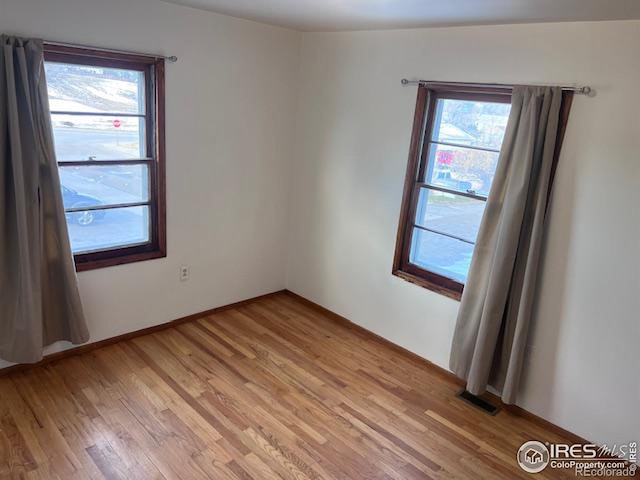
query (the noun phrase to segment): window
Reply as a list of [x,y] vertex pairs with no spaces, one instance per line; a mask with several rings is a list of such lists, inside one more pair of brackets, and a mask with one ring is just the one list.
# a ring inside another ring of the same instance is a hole
[[45,66],[52,124],[64,206],[77,270],[85,270],[165,256],[164,129],[164,60],[149,57],[104,52],[87,49],[45,45]]
[[433,88],[421,85],[419,89],[410,152],[394,265],[394,274],[454,298],[460,298],[467,275],[486,201],[495,172],[510,110],[510,89],[488,90],[476,87],[459,90],[451,87]]

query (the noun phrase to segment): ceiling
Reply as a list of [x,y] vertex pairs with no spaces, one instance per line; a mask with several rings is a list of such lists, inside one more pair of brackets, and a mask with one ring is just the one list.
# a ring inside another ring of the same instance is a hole
[[640,19],[640,0],[162,0],[169,3],[181,4],[238,17],[250,19],[303,31],[325,31],[404,28],[427,26],[440,26],[544,22]]

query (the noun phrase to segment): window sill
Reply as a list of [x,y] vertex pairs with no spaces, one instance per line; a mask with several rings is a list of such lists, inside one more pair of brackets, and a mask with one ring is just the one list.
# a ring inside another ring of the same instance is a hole
[[393,270],[392,274],[404,280],[455,300],[460,301],[462,294],[460,291],[454,290],[425,279],[416,275],[400,270]]
[[[110,252],[99,252],[95,254],[85,254],[75,255],[74,258],[77,272],[87,271],[143,261],[166,257],[166,252],[163,250],[156,250],[144,252],[129,252],[115,250]],[[103,256],[107,253],[110,256]]]

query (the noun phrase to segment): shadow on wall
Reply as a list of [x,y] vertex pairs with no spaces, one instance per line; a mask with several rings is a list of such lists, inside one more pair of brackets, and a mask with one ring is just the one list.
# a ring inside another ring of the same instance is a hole
[[[556,382],[557,363],[562,333],[561,319],[566,318],[565,310],[570,252],[574,229],[574,215],[576,200],[576,186],[577,156],[574,151],[565,150],[561,154],[552,192],[550,209],[542,249],[543,262],[538,279],[536,298],[534,304],[533,318],[526,355],[520,392],[520,399],[525,398],[534,399],[530,403],[536,405],[536,410],[542,412],[551,412],[554,400],[549,393]],[[568,127],[564,145],[573,145]]]

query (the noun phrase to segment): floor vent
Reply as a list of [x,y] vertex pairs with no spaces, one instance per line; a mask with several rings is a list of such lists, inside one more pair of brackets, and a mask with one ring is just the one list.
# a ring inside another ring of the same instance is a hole
[[456,395],[460,398],[465,401],[482,410],[490,415],[495,415],[499,412],[500,408],[495,406],[487,401],[463,389]]

